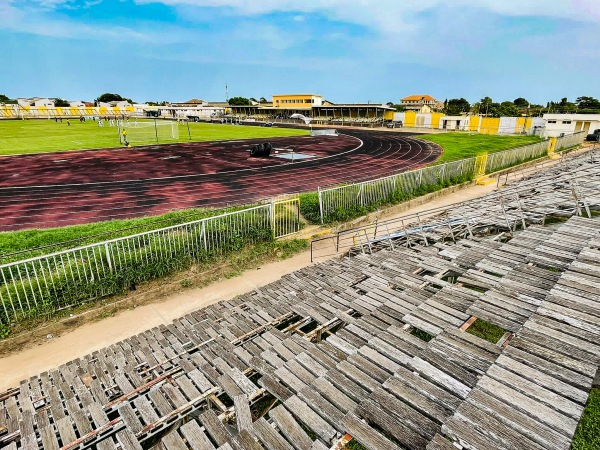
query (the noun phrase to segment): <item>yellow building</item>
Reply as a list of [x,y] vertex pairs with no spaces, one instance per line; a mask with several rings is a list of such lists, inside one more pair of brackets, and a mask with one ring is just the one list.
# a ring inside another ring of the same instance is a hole
[[315,94],[287,94],[285,95],[272,95],[272,106],[275,108],[298,109],[309,108],[313,106],[321,106],[323,103],[323,97]]

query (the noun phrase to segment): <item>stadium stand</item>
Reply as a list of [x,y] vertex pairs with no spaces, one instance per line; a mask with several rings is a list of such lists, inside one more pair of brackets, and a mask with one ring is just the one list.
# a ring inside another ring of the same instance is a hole
[[[116,448],[246,449],[329,449],[350,435],[369,449],[568,449],[600,363],[600,268],[600,221],[577,216],[584,206],[561,209],[568,221],[551,226],[534,225],[517,232],[512,226],[541,207],[555,211],[563,200],[557,188],[554,197],[532,198],[510,216],[498,212],[479,218],[463,239],[448,239],[448,230],[421,227],[409,243],[405,235],[377,252],[331,260],[298,271],[237,298],[215,304],[20,382],[20,386],[0,394],[0,430],[0,448]],[[464,331],[476,320],[484,320],[506,331],[495,344]],[[600,164],[586,156],[570,162],[581,167],[579,183],[599,183],[591,168]],[[457,216],[469,209],[490,209],[491,196],[453,209]],[[549,176],[546,171],[516,183],[527,187]],[[600,210],[598,198],[588,198],[588,208]]]

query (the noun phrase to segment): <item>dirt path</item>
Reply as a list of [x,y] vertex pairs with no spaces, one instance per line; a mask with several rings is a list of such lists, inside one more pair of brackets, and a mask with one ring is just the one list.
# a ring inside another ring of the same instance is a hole
[[[72,331],[15,354],[0,358],[0,391],[17,386],[20,381],[117,342],[161,324],[165,324],[194,310],[231,298],[275,281],[284,275],[310,265],[310,251],[305,251],[289,259],[266,264],[257,270],[247,271],[237,277],[216,282],[204,288],[191,289],[168,297],[159,303],[153,303],[122,312],[98,322],[86,324]],[[494,190],[495,184],[486,186],[472,185],[455,192],[435,198],[424,204],[395,213],[384,212],[380,217],[387,219],[480,197]]]

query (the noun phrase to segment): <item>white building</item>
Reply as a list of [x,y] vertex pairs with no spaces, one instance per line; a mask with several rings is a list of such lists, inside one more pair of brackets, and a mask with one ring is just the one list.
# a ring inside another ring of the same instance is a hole
[[82,101],[70,101],[69,103],[70,107],[78,107],[76,108],[84,107],[86,106],[84,102]]
[[600,128],[600,114],[544,114],[543,118],[545,122],[545,134],[549,137],[557,137],[563,134],[567,135],[579,132],[591,133]]

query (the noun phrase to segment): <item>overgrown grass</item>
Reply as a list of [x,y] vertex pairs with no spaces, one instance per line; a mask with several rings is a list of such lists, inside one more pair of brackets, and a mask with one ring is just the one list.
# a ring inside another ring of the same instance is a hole
[[[1,262],[6,263],[87,244],[134,234],[188,222],[248,208],[254,205],[243,205],[234,207],[218,209],[194,209],[172,212],[158,216],[119,220],[115,220],[63,227],[43,229],[32,229],[0,233],[0,248]],[[9,256],[4,256],[16,252],[27,252]]]
[[600,449],[600,388],[596,388],[591,390],[586,407],[581,418],[571,445],[571,450],[596,450]]
[[471,334],[477,336],[490,342],[495,345],[506,332],[503,328],[481,319],[477,319],[466,331]]
[[413,328],[410,333],[412,335],[426,342],[428,342],[434,338],[434,336],[422,330],[417,328]]
[[[195,273],[209,272],[215,268],[226,267],[225,277],[230,278],[239,275],[245,270],[270,261],[286,259],[306,249],[308,242],[299,238],[280,241],[273,240],[270,233],[256,229],[254,238],[258,241],[254,244],[244,244],[239,237],[230,235],[228,241],[222,240],[223,250],[217,253],[199,250],[192,254],[184,252],[171,254],[169,258],[159,258],[143,264],[139,262],[142,258],[123,262],[119,271],[94,280],[84,279],[80,282],[66,281],[59,272],[48,280],[49,288],[41,292],[37,307],[19,313],[18,318],[13,316],[7,317],[3,314],[4,308],[0,306],[0,339],[8,337],[12,333],[29,329],[50,319],[65,317],[88,309],[98,303],[109,304],[113,298],[126,292],[133,286],[138,289],[153,280],[166,277],[194,266]],[[181,288],[197,287],[196,283],[186,278],[177,282]],[[27,284],[17,285],[23,299],[24,290],[28,288]],[[13,290],[15,286],[3,287]],[[5,291],[3,298],[7,298]]]
[[[386,206],[402,203],[411,199],[455,185],[473,180],[474,174],[468,174],[464,176],[448,178],[437,184],[426,184],[414,189],[404,186],[400,182],[394,190],[389,191],[386,197],[361,205],[355,203],[358,196],[359,186],[350,187],[345,191],[340,191],[336,194],[338,204],[351,206],[337,208],[333,210],[325,211],[325,223],[332,224],[346,222]],[[317,193],[300,194],[301,212],[306,220],[312,223],[320,223],[320,211]],[[377,195],[371,195],[371,191],[376,191],[382,188],[372,185],[365,185],[363,192],[364,198],[377,198]]]
[[[53,120],[0,120],[0,155],[52,152],[74,150],[120,147],[117,127],[98,127],[97,122],[89,121],[80,123],[77,117],[69,120],[70,126],[65,119],[57,123]],[[309,135],[307,130],[287,128],[232,125],[224,124],[190,123],[189,127],[192,141],[230,140],[252,138],[264,138]],[[183,142],[190,142],[187,124],[179,124],[179,139],[164,141],[164,143]],[[137,143],[131,139],[132,145],[144,145],[156,143],[151,141]]]
[[367,448],[360,443],[355,439],[354,438],[346,445],[345,449],[348,450],[367,450]]
[[435,162],[439,164],[469,158],[482,153],[491,153],[509,149],[541,141],[539,136],[510,136],[479,134],[456,133],[448,133],[421,135],[419,138],[439,144],[444,150],[442,156]]

